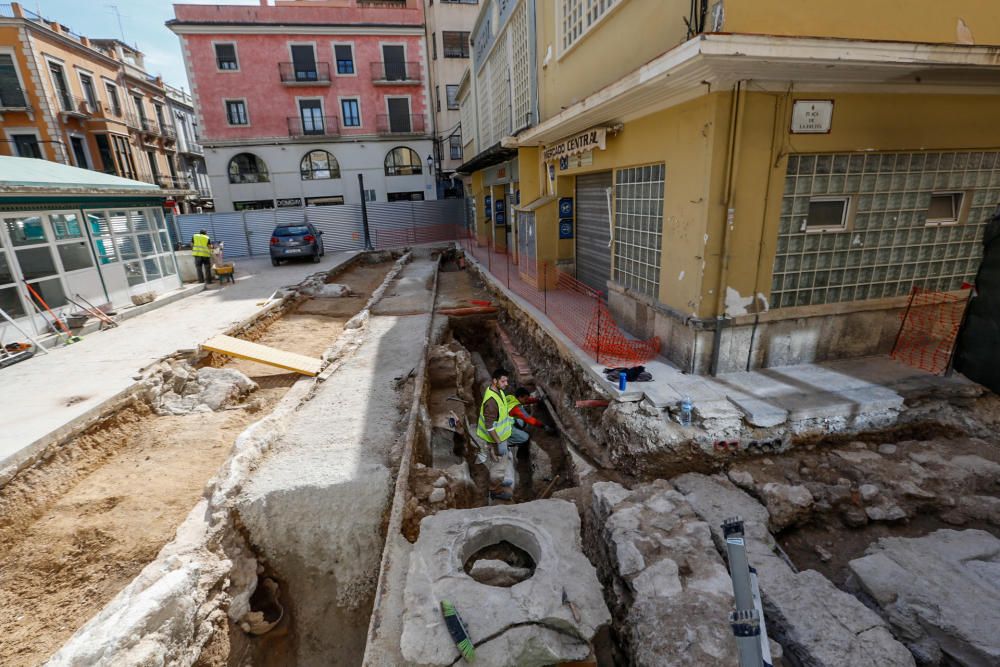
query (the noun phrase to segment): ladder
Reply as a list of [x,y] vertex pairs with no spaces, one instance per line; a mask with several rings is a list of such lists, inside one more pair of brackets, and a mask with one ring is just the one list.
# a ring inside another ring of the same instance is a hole
[[741,518],[736,517],[725,520],[721,527],[725,538],[727,553],[735,600],[735,611],[730,614],[730,622],[737,644],[740,667],[772,667],[772,663],[756,572],[749,564],[745,548],[744,525]]

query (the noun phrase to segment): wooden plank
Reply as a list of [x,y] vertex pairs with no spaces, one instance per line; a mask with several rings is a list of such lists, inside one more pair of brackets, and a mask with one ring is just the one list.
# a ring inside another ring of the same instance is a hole
[[316,376],[322,368],[322,360],[286,351],[224,335],[218,335],[202,344],[202,348],[215,352],[242,359],[253,361],[310,376]]

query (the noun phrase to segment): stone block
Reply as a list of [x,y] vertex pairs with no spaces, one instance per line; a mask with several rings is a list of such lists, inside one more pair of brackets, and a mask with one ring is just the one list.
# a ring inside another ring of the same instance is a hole
[[734,404],[743,414],[746,421],[751,425],[764,428],[771,428],[784,423],[788,418],[788,411],[770,402],[756,398],[744,398],[727,395],[728,400]]
[[[442,599],[450,600],[457,608],[476,647],[478,666],[539,666],[587,658],[591,641],[599,627],[611,621],[594,568],[582,553],[579,516],[573,503],[559,500],[542,500],[516,505],[444,511],[424,519],[411,556],[404,597],[401,649],[404,659],[422,665],[452,665],[459,654],[447,630],[439,607]],[[535,562],[534,575],[510,587],[489,586],[473,579],[463,570],[467,560],[482,548],[506,540],[528,553]],[[564,597],[573,605],[563,604]]]

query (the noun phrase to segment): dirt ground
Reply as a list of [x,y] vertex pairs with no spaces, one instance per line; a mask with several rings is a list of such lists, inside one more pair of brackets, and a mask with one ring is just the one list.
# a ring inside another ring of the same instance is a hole
[[[51,460],[23,473],[0,491],[0,511],[0,532],[0,663],[6,667],[26,667],[40,664],[141,571],[167,542],[199,498],[206,483],[225,460],[237,435],[274,405],[297,379],[296,375],[248,361],[234,360],[225,365],[245,373],[261,385],[244,406],[215,413],[157,417],[141,402],[125,410],[65,448]],[[342,331],[344,323],[363,307],[371,291],[380,284],[392,262],[357,265],[335,280],[350,285],[357,297],[307,300],[254,337],[259,343],[318,357]]]

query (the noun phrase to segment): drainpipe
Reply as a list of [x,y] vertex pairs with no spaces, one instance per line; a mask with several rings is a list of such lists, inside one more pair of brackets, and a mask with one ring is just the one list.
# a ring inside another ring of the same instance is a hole
[[735,222],[735,211],[733,207],[735,192],[735,183],[738,175],[744,115],[743,110],[745,105],[746,89],[744,81],[739,81],[733,89],[727,153],[726,183],[723,203],[726,209],[726,220],[723,231],[723,241],[717,285],[716,314],[716,326],[712,354],[711,375],[717,375],[722,331],[728,321],[725,302],[732,236],[731,232]]

